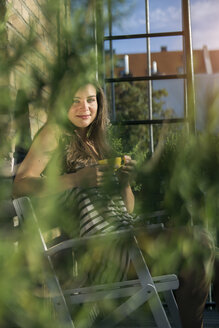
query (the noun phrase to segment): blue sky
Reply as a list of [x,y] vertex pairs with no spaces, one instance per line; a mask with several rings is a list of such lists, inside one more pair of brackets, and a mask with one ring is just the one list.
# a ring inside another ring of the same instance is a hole
[[[201,49],[203,45],[207,45],[209,49],[219,49],[219,0],[190,0],[191,8],[192,33],[193,47],[195,49]],[[153,32],[178,31],[182,29],[181,10],[181,0],[150,0],[150,31]],[[125,15],[121,15],[116,27],[113,31],[113,34],[126,34],[145,33],[145,0],[126,0],[124,4],[120,7],[121,12]],[[116,49],[116,53],[127,53],[146,52],[146,47],[145,40],[140,40],[135,39],[127,41],[115,41],[112,48]],[[167,46],[168,50],[178,50],[182,49],[182,37],[166,37],[164,38],[151,38],[151,51],[160,51],[160,46]]]

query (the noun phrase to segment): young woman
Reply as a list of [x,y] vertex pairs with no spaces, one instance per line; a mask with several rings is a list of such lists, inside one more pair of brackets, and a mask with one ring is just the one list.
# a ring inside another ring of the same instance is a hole
[[[20,166],[15,177],[13,192],[15,198],[26,195],[42,198],[54,196],[54,207],[58,205],[58,220],[54,217],[50,218],[60,224],[63,236],[91,235],[97,233],[114,231],[130,225],[132,220],[131,213],[134,207],[134,197],[129,182],[129,175],[135,165],[129,156],[124,156],[124,164],[118,171],[116,175],[110,167],[98,165],[98,161],[113,156],[106,140],[106,128],[108,121],[107,109],[104,95],[102,90],[98,85],[88,84],[77,90],[72,100],[72,104],[67,113],[68,122],[61,126],[55,122],[54,117],[50,116],[47,123],[41,130],[35,139],[26,157]],[[114,272],[110,271],[110,280],[123,279],[129,265],[129,259],[126,252],[118,247],[117,252],[110,251],[113,261]],[[106,274],[100,276],[96,269],[94,273],[89,273],[90,279],[104,283]],[[111,185],[108,194],[100,191],[104,189],[105,181],[111,180]],[[108,173],[112,174],[112,179],[107,179]],[[51,180],[55,180],[52,189]],[[39,202],[41,208],[43,202]],[[72,221],[72,217],[77,218]],[[120,190],[115,192],[111,190]],[[59,209],[63,206],[63,210]],[[42,217],[42,210],[40,216]]]
[[[129,181],[130,175],[134,168],[134,162],[129,156],[125,156],[123,165],[116,172],[112,169],[103,170],[101,165],[98,165],[98,160],[113,157],[106,140],[106,129],[108,120],[105,99],[101,88],[92,83],[79,88],[73,97],[72,104],[67,113],[68,123],[63,128],[51,117],[35,139],[26,157],[20,166],[16,175],[13,192],[15,197],[19,197],[25,195],[43,197],[59,194],[63,206],[68,209],[68,215],[64,215],[63,220],[70,220],[73,213],[73,202],[77,209],[77,215],[74,216],[76,223],[72,229],[76,231],[82,236],[95,234],[101,232],[113,231],[131,226],[134,222],[131,213],[134,207],[134,198]],[[170,254],[183,239],[187,241],[189,246],[196,248],[201,244],[205,244],[205,253],[199,247],[196,255],[190,250],[190,257],[188,262],[183,248],[180,257],[175,257],[175,267],[168,267],[169,273],[177,272],[180,280],[180,287],[176,294],[183,326],[185,328],[201,328],[203,324],[202,316],[210,280],[207,274],[206,267],[210,268],[212,261],[211,244],[201,232],[197,239],[191,234],[181,230],[174,233],[162,232],[163,236],[157,235],[146,235],[146,233],[139,233],[139,242],[149,261],[159,262],[163,254]],[[115,265],[111,266],[110,275],[106,275],[104,270],[90,269],[89,280],[101,282],[118,279],[123,279],[129,268],[129,259],[123,245],[121,245],[105,249],[105,262],[101,265],[107,268],[108,262],[113,261]],[[47,172],[52,165],[52,174],[56,181],[55,188],[51,188],[51,183],[47,183]],[[105,177],[111,175],[110,188],[106,188]],[[65,232],[69,233],[69,224]],[[167,272],[159,272],[163,274]]]
[[[68,112],[68,118],[72,125],[71,127],[72,131],[62,131],[62,128],[53,120],[49,121],[43,128],[35,140],[26,157],[19,168],[15,178],[13,193],[15,197],[26,195],[35,195],[44,196],[51,193],[51,190],[47,190],[47,185],[42,177],[42,173],[48,164],[54,152],[58,147],[63,146],[62,155],[65,157],[64,162],[63,173],[59,178],[59,182],[57,185],[60,191],[75,187],[82,187],[80,186],[93,187],[99,185],[103,174],[98,166],[91,166],[100,160],[109,156],[109,148],[106,141],[106,127],[108,118],[105,100],[102,90],[91,84],[89,84],[78,90],[72,100],[72,104]],[[121,169],[120,176],[123,187],[122,192],[123,199],[129,212],[132,212],[134,205],[134,197],[128,181],[128,173],[133,166],[133,161],[126,155],[124,165]],[[66,139],[68,144],[64,145],[62,139]],[[76,169],[80,167],[80,171]]]

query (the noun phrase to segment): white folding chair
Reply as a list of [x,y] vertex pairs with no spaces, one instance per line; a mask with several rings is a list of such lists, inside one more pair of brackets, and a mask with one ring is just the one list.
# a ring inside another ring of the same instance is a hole
[[95,286],[75,288],[64,290],[61,286],[52,262],[52,256],[62,251],[70,248],[74,250],[91,242],[100,243],[106,240],[106,234],[101,234],[93,236],[66,240],[54,246],[48,248],[38,223],[38,219],[29,198],[23,197],[24,198],[14,199],[13,204],[17,215],[20,221],[27,220],[32,220],[39,238],[39,244],[40,250],[45,257],[45,266],[46,273],[45,282],[59,319],[61,327],[75,327],[74,318],[70,316],[72,306],[89,302],[94,302],[102,300],[124,298],[125,300],[101,321],[100,327],[114,327],[124,320],[125,318],[142,305],[147,302],[152,312],[155,323],[158,328],[171,328],[170,322],[160,299],[159,293],[162,292],[173,322],[173,327],[177,328],[181,327],[178,308],[172,291],[179,287],[179,283],[176,275],[172,274],[152,278],[144,258],[140,249],[134,233],[130,230],[114,232],[107,235],[107,237],[116,238],[129,238],[129,254],[137,275],[138,279],[130,280]]

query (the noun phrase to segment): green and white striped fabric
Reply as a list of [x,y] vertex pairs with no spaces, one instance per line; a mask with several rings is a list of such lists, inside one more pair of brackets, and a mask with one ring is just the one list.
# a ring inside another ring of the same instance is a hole
[[[75,198],[78,204],[80,216],[80,233],[81,237],[94,235],[100,233],[104,233],[116,231],[132,227],[133,218],[127,211],[124,203],[120,195],[107,195],[101,192],[100,188],[90,188],[86,190],[85,189],[75,188],[74,191]],[[120,240],[112,245],[105,247],[101,260],[97,267],[94,266],[89,273],[90,280],[100,283],[108,283],[114,281],[121,281],[125,279],[129,266],[130,261],[127,248]]]

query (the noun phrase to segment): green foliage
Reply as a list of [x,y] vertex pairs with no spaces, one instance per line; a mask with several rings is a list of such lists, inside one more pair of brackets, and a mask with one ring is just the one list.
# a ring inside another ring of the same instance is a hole
[[[66,111],[71,103],[73,96],[78,87],[96,79],[97,60],[94,41],[94,18],[93,13],[95,3],[102,6],[102,0],[96,1],[78,1],[78,8],[72,8],[71,15],[62,8],[64,1],[54,0],[44,1],[43,11],[45,27],[43,36],[38,34],[37,24],[33,23],[25,32],[25,36],[19,38],[16,33],[8,40],[7,20],[9,15],[6,10],[6,1],[2,1],[0,5],[0,38],[1,42],[0,57],[0,191],[0,199],[11,199],[11,192],[12,178],[9,178],[13,147],[15,143],[21,145],[26,151],[30,144],[28,106],[32,109],[31,119],[38,120],[38,113],[43,109],[49,114],[51,119],[57,120],[60,124],[67,125]],[[27,224],[24,231],[14,235],[13,228],[5,231],[0,226],[0,257],[1,265],[0,272],[1,276],[0,311],[0,326],[5,328],[58,327],[57,319],[46,300],[41,297],[44,289],[42,285],[43,278],[42,265],[43,260],[35,232],[31,224]],[[65,218],[71,213],[64,213],[54,203],[54,199],[47,199],[45,205],[44,201],[38,203],[38,208],[43,210],[41,225],[44,231],[57,224],[53,219],[64,222],[64,230],[71,230],[76,234],[74,225],[70,227]],[[51,169],[48,180],[48,188],[56,190],[57,182]],[[43,39],[50,49],[49,55],[41,52],[40,45]],[[104,28],[106,17],[100,17]],[[15,78],[15,85],[8,85]],[[115,1],[117,7],[123,1]],[[23,236],[21,241],[19,235]]]
[[166,209],[167,224],[171,226],[194,225],[198,225],[209,229],[214,232],[215,237],[218,230],[218,222],[217,218],[218,208],[218,182],[219,140],[218,135],[203,131],[195,135],[186,133],[182,134],[173,134],[168,137],[158,155],[158,159],[154,160],[145,161],[145,165],[139,168],[137,181],[141,182],[142,186],[141,193],[138,194],[138,208],[145,213],[149,213],[155,210],[162,209]]
[[[49,113],[51,118],[66,126],[66,113],[75,91],[86,82],[95,79],[96,65],[96,55],[94,46],[92,9],[95,2],[101,7],[102,1],[73,1],[72,17],[67,17],[60,9],[60,0],[45,1],[44,13],[49,19],[46,31],[47,40],[53,50],[51,57],[41,56],[44,69],[38,69],[37,65],[28,64],[38,51],[39,36],[33,23],[25,39],[13,38],[10,45],[7,44],[6,23],[6,12],[0,6],[1,12],[0,37],[2,46],[0,50],[0,72],[1,76],[0,95],[0,171],[3,176],[5,161],[10,167],[12,145],[15,141],[27,149],[30,142],[30,135],[26,134],[25,111],[28,105],[32,107],[35,115],[43,108]],[[165,208],[168,218],[167,223],[171,226],[197,224],[210,227],[214,231],[218,230],[219,195],[219,138],[215,130],[215,116],[212,116],[207,130],[196,135],[190,135],[176,127],[170,129],[168,136],[157,127],[154,128],[155,142],[159,149],[153,156],[149,153],[148,140],[148,128],[144,126],[111,126],[109,133],[115,154],[121,155],[128,154],[137,160],[135,189],[137,197],[136,212],[145,216],[152,211]],[[0,326],[5,328],[54,327],[58,324],[55,316],[51,316],[50,308],[37,294],[37,288],[43,279],[42,266],[42,259],[35,233],[31,224],[27,224],[26,233],[21,233],[22,239],[1,228],[0,249]],[[118,121],[148,119],[147,84],[139,83],[120,83],[115,85],[117,116]],[[38,208],[43,212],[41,225],[44,231],[57,226],[57,222],[62,222],[65,232],[70,232],[74,237],[77,233],[71,213],[63,212],[58,206],[58,200],[48,198],[38,203]],[[166,114],[163,110],[163,97],[167,95],[165,89],[153,92],[154,117],[164,118]],[[21,91],[19,98],[9,86],[11,73],[26,68],[25,73],[15,86]],[[1,176],[0,200],[11,198],[11,181]],[[164,262],[170,265],[177,260],[177,247],[171,252],[176,245],[170,243],[170,252],[163,256],[160,266]],[[54,176],[55,169],[52,167],[48,175],[48,187],[55,192],[57,182]],[[121,13],[118,9],[122,1],[112,1],[114,12],[113,20],[117,20]],[[152,242],[149,248],[152,254],[157,254],[165,242],[156,248]],[[85,267],[91,264],[86,251],[83,259]],[[78,316],[86,319],[85,309]],[[103,28],[107,21],[106,17],[102,17]],[[15,118],[17,131],[12,127]],[[19,242],[19,248],[14,244],[14,240]],[[170,108],[168,116],[174,115]],[[98,248],[93,257],[99,254]],[[59,29],[55,28],[58,21]],[[214,105],[214,114],[217,112]],[[179,239],[179,245],[183,244]]]

